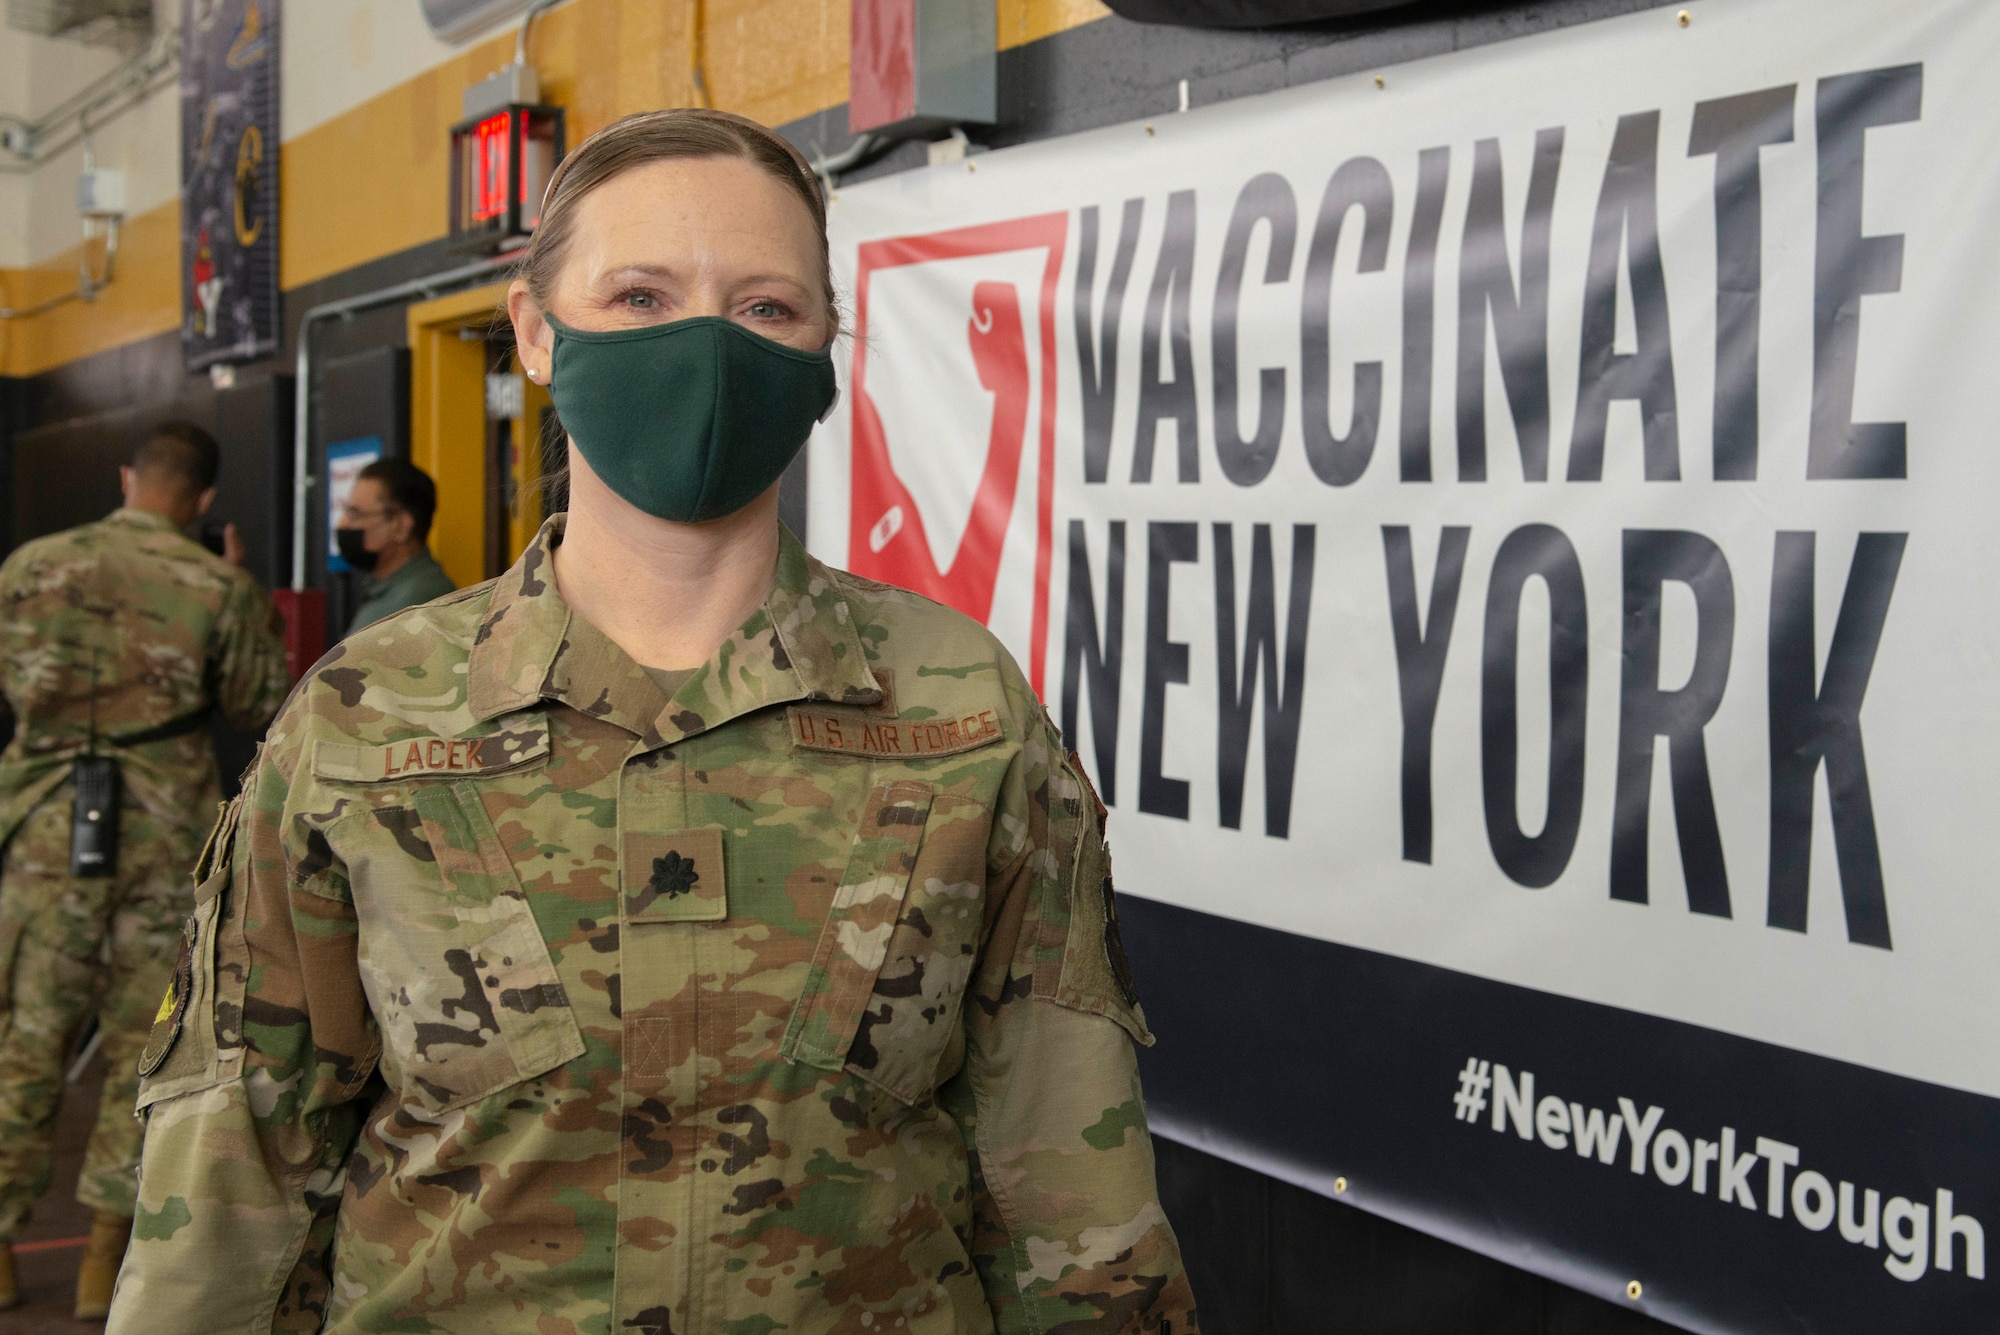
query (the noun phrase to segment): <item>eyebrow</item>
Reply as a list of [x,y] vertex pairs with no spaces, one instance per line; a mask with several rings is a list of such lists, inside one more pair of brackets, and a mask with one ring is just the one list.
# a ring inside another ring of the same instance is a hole
[[638,263],[636,264],[623,264],[598,274],[599,281],[615,281],[632,277],[649,277],[663,279],[674,279],[679,275],[667,266]]
[[[598,282],[614,283],[636,277],[644,277],[670,281],[680,278],[678,271],[667,266],[643,263],[621,264],[599,275]],[[780,273],[759,273],[737,280],[735,286],[751,286],[762,284],[779,283],[805,291],[809,286],[799,279]]]
[[806,285],[799,280],[788,275],[775,273],[771,274],[755,274],[740,280],[740,284],[745,286],[769,283],[776,283],[785,284],[805,290]]

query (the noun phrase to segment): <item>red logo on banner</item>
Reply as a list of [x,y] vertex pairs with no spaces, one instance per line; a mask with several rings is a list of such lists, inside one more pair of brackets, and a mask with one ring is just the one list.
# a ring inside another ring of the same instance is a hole
[[[1030,648],[1027,667],[1032,687],[1042,693],[1048,626],[1056,413],[1055,304],[1069,220],[1065,212],[861,245],[858,253],[854,354],[851,374],[852,460],[848,565],[857,574],[912,589],[987,623],[990,617],[1007,529],[1015,511],[1022,459],[1033,427],[1036,454],[1035,565]],[[866,378],[870,282],[878,271],[929,262],[1003,255],[1038,249],[1047,252],[1039,292],[1023,293],[1013,280],[976,281],[964,327],[968,355],[992,404],[988,434],[983,446],[961,450],[960,457],[983,458],[966,527],[951,557],[940,567],[928,538],[923,514],[892,462],[881,416],[870,397]],[[1038,381],[1029,356],[1025,320],[1036,321],[1040,364]],[[1030,402],[1039,402],[1039,422],[1029,423]]]

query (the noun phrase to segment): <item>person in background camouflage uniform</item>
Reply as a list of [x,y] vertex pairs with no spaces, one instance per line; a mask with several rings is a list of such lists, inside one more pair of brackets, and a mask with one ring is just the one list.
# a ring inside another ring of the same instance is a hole
[[[98,1213],[78,1287],[78,1315],[104,1316],[134,1207],[141,1130],[133,1116],[138,1057],[167,982],[190,899],[188,873],[220,796],[206,718],[215,707],[240,728],[259,729],[274,715],[289,685],[273,605],[241,565],[241,544],[227,531],[235,560],[220,559],[181,533],[212,501],[218,459],[214,440],[190,424],[160,427],[121,473],[126,505],[104,520],[29,542],[0,565],[0,678],[16,731],[0,762],[0,1006],[0,1240],[11,1239],[50,1179],[53,1129],[69,1046],[94,1002],[108,1074],[78,1187],[78,1199]],[[116,757],[122,781],[117,864],[110,877],[71,877],[72,761],[93,747]],[[10,1253],[0,1249],[0,1307],[18,1301]]]
[[[468,1335],[1197,1335],[1193,1298],[1158,1196],[1133,1044],[1152,1042],[1117,943],[1103,809],[1000,642],[977,622],[906,592],[823,565],[779,526],[775,488],[710,524],[672,523],[625,501],[574,451],[570,500],[507,574],[384,621],[334,649],[300,686],[199,865],[191,945],[144,1058],[140,1104],[148,1123],[139,1219],[111,1317],[111,1335],[225,1331],[464,1332]],[[552,184],[526,292],[572,318],[566,252],[623,270],[635,239],[659,270],[694,271],[756,300],[723,300],[704,276],[657,303],[619,299],[614,318],[643,323],[722,311],[816,350],[831,340],[818,190],[803,163],[761,126],[685,111],[618,123],[579,147]],[[531,375],[547,376],[549,355],[516,285],[516,326]]]

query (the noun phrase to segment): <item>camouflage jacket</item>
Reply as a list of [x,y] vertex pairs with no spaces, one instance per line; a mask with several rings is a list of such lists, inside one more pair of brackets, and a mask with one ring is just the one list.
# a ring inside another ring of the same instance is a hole
[[310,674],[273,730],[254,778],[203,854],[187,962],[141,1066],[148,1130],[138,1220],[109,1329],[116,1335],[294,1330],[647,1335],[1195,1332],[1192,1299],[1156,1190],[1132,1044],[1151,1041],[1117,948],[1101,813],[1013,662],[984,627],[923,599],[819,565],[786,533],[770,598],[673,697],[560,599],[550,570],[560,517],[502,578],[388,619],[340,645]]
[[188,539],[163,516],[127,507],[98,522],[27,542],[0,565],[0,680],[16,734],[0,759],[0,843],[68,773],[70,762],[89,746],[94,710],[98,749],[119,759],[125,797],[186,836],[185,858],[191,860],[219,799],[210,733],[203,727],[174,738],[122,748],[112,742],[212,705],[239,728],[261,729],[279,708],[289,684],[275,608],[251,576]]

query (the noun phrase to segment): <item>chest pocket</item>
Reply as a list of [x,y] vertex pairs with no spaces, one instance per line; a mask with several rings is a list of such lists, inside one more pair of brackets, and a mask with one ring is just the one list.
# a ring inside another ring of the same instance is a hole
[[877,786],[865,804],[850,857],[817,944],[808,979],[781,1043],[785,1060],[831,1070],[844,1069],[909,1104],[921,1103],[935,1090],[939,1069],[957,1032],[960,1002],[975,961],[984,897],[984,856],[988,833],[987,809],[971,799],[936,794],[931,784],[906,780]]
[[[434,858],[443,889],[410,875],[406,859],[399,875],[368,876],[354,866],[356,895],[381,901],[383,925],[363,935],[371,1003],[384,1036],[383,1073],[398,1089],[435,1113],[449,1112],[565,1064],[583,1053],[585,1044],[510,858],[484,809],[476,781],[444,781],[417,785],[412,796],[429,855]],[[406,840],[402,852],[417,851]]]

